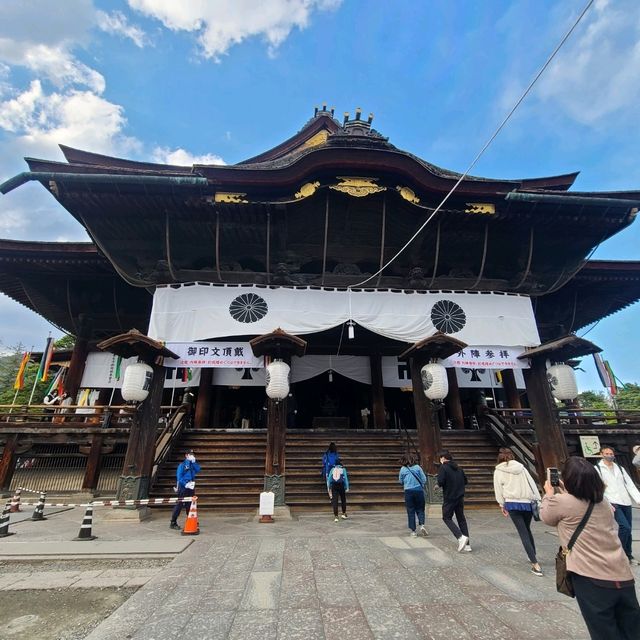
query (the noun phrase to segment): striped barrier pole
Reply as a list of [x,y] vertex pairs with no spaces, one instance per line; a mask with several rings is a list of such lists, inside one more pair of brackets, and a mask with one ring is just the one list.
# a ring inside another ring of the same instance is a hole
[[41,490],[34,490],[29,488],[23,487],[18,487],[19,490],[23,492],[33,493],[38,494],[46,493],[45,491]]
[[32,521],[39,521],[48,519],[44,515],[44,509],[46,501],[46,493],[42,492],[40,496],[39,500],[35,508],[31,518]]
[[0,517],[0,538],[6,537],[14,534],[14,532],[9,532],[10,510],[10,504],[7,502]]
[[93,536],[92,533],[93,507],[90,505],[88,505],[85,512],[78,536],[73,539],[75,541],[88,541],[96,539],[97,536]]
[[[44,503],[45,507],[53,508],[62,507],[85,507],[89,506],[98,507],[137,506],[169,504],[174,504],[180,500],[184,502],[192,501],[192,497],[184,497],[182,498],[163,498],[149,499],[127,500],[115,500],[95,501],[88,503]],[[36,506],[41,503],[39,502],[22,502],[21,506]]]
[[10,513],[21,512],[21,491],[19,488],[15,491],[11,500],[10,507]]

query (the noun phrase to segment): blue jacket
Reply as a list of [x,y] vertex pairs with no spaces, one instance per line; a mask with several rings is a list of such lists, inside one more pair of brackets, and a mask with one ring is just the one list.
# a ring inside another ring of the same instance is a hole
[[333,469],[336,468],[340,469],[343,472],[342,475],[345,491],[349,491],[349,483],[348,476],[346,468],[341,465],[334,465],[329,471],[327,478],[327,489],[330,491],[334,482],[332,477]]
[[178,466],[176,474],[177,482],[180,487],[185,487],[186,483],[195,480],[196,474],[200,472],[201,468],[197,462],[192,462],[186,459]]
[[339,460],[339,456],[337,452],[331,452],[327,450],[324,454],[322,460],[323,470],[323,474],[325,478],[328,476],[330,470],[337,464]]
[[[424,472],[420,466],[416,464],[409,468],[405,466],[402,466],[399,473],[399,482],[403,484],[404,490],[414,490],[423,488],[427,481]],[[420,483],[418,480],[419,477]]]

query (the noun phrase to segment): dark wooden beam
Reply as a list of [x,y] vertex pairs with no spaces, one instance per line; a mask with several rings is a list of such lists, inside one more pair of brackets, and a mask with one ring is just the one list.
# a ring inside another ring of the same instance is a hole
[[209,422],[211,411],[212,381],[213,375],[213,369],[209,368],[202,368],[200,371],[200,380],[197,401],[196,400],[195,417],[194,421],[196,428],[207,428],[210,426]]
[[93,434],[89,456],[88,454],[87,463],[84,477],[82,485],[82,489],[87,490],[92,492],[96,490],[99,478],[101,466],[101,454],[103,439],[103,433]]
[[447,368],[447,376],[449,388],[449,392],[445,401],[446,406],[447,416],[451,421],[454,429],[464,429],[464,416],[460,398],[460,394],[455,368]]
[[386,424],[384,393],[382,370],[382,359],[380,354],[375,354],[370,356],[371,379],[372,407],[373,429],[385,429]]
[[15,468],[16,454],[16,449],[18,437],[17,434],[7,436],[4,447],[2,458],[0,458],[0,491],[5,492],[9,491],[10,486]]

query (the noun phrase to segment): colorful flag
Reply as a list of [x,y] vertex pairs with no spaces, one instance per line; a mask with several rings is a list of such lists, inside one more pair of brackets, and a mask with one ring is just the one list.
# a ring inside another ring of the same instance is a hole
[[115,365],[115,372],[114,374],[115,380],[120,380],[121,374],[122,357],[120,356],[116,356]]
[[609,376],[610,384],[609,389],[611,396],[617,395],[618,389],[616,383],[616,378],[608,361],[603,361]]
[[44,382],[47,380],[49,368],[53,354],[53,337],[48,337],[46,345],[44,352],[43,352],[36,379]]
[[51,383],[45,395],[52,395],[55,391],[56,397],[61,397],[64,392],[63,384],[64,374],[66,370],[64,367],[60,367],[53,378]]
[[21,390],[24,386],[24,380],[26,368],[29,362],[31,354],[30,352],[25,352],[22,357],[20,365],[16,377],[14,384],[14,390]]
[[611,385],[611,381],[609,376],[609,372],[605,364],[600,355],[601,354],[594,353],[593,356],[597,371],[600,379],[604,388],[610,389]]

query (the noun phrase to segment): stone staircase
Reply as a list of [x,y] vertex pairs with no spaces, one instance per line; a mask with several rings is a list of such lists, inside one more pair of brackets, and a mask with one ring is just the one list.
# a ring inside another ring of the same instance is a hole
[[[287,448],[286,499],[287,505],[296,510],[323,510],[329,508],[328,496],[321,475],[321,458],[330,441],[336,442],[340,456],[348,471],[351,488],[347,496],[348,510],[383,510],[404,508],[404,498],[402,489],[398,482],[399,460],[405,450],[405,439],[396,432],[369,431],[318,432],[299,431],[287,433]],[[497,455],[497,448],[488,438],[484,431],[442,431],[442,448],[448,448],[468,476],[469,482],[466,493],[466,504],[470,507],[483,507],[494,505],[492,474]],[[411,436],[417,442],[414,431]]]
[[263,489],[266,448],[266,431],[203,430],[188,430],[183,433],[179,443],[175,446],[171,456],[159,470],[151,497],[174,497],[173,487],[176,482],[176,469],[183,460],[185,451],[193,449],[202,469],[197,478],[198,505],[208,510],[233,511],[247,511],[256,510],[259,502],[259,494]]
[[[349,475],[351,489],[347,497],[349,510],[384,510],[404,508],[403,490],[398,483],[399,460],[405,450],[405,436],[394,431],[322,431],[296,430],[287,433],[286,450],[286,502],[293,510],[322,511],[331,508],[321,475],[321,458],[330,441],[335,441]],[[230,512],[237,511],[255,511],[262,490],[266,447],[266,431],[192,430],[185,433],[167,461],[160,469],[150,497],[174,497],[175,469],[184,458],[184,451],[193,448],[202,469],[197,478],[198,505],[209,510]],[[469,480],[466,503],[468,507],[494,506],[492,475],[497,455],[497,448],[483,431],[442,431],[442,446],[448,448],[465,471]],[[414,431],[410,436],[417,442]]]

